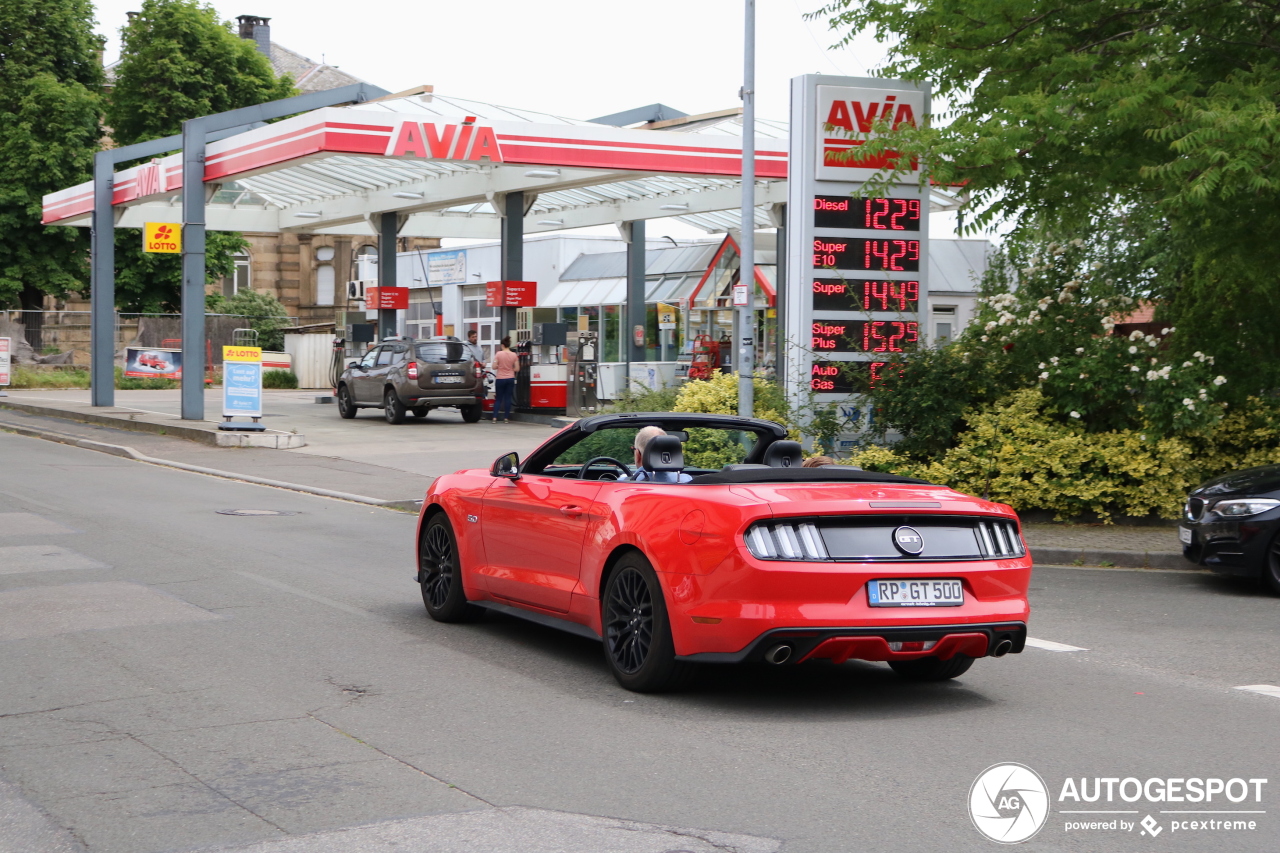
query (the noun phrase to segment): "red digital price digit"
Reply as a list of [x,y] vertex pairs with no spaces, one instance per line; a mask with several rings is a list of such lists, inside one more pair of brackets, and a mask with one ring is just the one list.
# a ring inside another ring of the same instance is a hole
[[879,230],[883,230],[895,227],[892,224],[886,225],[882,218],[890,214],[890,201],[887,199],[872,199],[868,201],[868,206],[874,210],[870,218],[871,228]]

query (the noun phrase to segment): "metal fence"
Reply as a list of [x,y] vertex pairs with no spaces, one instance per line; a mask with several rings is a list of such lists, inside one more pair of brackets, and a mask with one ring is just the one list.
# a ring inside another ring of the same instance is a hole
[[[0,310],[0,336],[13,338],[19,362],[31,363],[33,357],[53,353],[72,353],[72,364],[87,366],[90,362],[90,313],[86,311],[42,311]],[[116,313],[114,318],[115,338],[113,347],[117,364],[123,365],[125,346],[156,347],[181,346],[181,316],[177,314]],[[233,345],[233,330],[249,326],[248,318],[236,315],[208,314],[206,318],[206,345],[213,365],[221,365],[223,346]]]

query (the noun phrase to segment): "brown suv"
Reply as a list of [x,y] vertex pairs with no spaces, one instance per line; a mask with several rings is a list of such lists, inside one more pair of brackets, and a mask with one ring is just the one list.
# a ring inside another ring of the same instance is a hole
[[480,421],[485,390],[482,372],[460,340],[449,337],[437,337],[423,340],[387,339],[367,352],[361,360],[350,362],[339,378],[337,393],[339,412],[343,418],[355,418],[358,408],[369,407],[383,408],[386,421],[393,424],[403,423],[409,414],[418,418],[425,417],[432,408],[457,407],[467,423]]

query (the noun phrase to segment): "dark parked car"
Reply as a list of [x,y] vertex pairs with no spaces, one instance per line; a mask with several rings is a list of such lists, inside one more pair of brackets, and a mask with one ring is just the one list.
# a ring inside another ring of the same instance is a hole
[[1276,593],[1280,595],[1280,465],[1268,465],[1222,475],[1205,483],[1191,493],[1184,509],[1184,515],[1179,532],[1186,558],[1222,574],[1263,578]]
[[354,418],[360,407],[382,408],[387,422],[394,424],[403,423],[409,414],[418,418],[425,417],[432,408],[457,407],[467,423],[480,421],[485,390],[482,371],[471,358],[465,346],[456,338],[438,337],[423,340],[387,339],[370,350],[361,360],[350,362],[339,378],[337,392],[339,412],[343,418]]

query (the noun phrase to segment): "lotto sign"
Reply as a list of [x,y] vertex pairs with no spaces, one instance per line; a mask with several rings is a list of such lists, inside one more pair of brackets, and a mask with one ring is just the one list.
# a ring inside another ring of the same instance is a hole
[[657,303],[658,328],[662,330],[677,328],[677,312],[675,306],[663,303]]
[[0,337],[0,386],[8,386],[11,381],[10,373],[11,349],[11,339],[6,337]]
[[262,349],[257,347],[237,346],[223,346],[223,413],[224,417],[239,416],[262,417]]
[[[811,391],[827,403],[859,393],[880,382],[894,380],[885,359],[917,349],[921,342],[920,314],[928,295],[928,193],[919,187],[917,163],[903,163],[893,151],[871,157],[858,151],[878,133],[920,125],[930,110],[929,90],[905,81],[807,75],[792,79],[791,145],[789,159],[787,306],[786,333],[789,349],[786,371],[788,393],[798,406]],[[860,197],[864,181],[901,165],[909,166],[881,198]]]
[[181,253],[181,225],[177,223],[144,223],[144,251],[150,253]]

